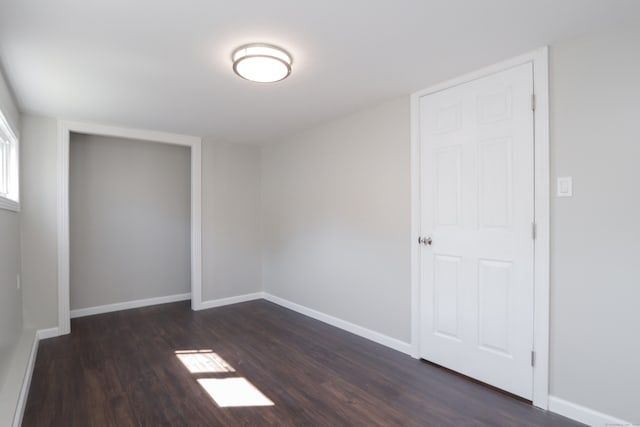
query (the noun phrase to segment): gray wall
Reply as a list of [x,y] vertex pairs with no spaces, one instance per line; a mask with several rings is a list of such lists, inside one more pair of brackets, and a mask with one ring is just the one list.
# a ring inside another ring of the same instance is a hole
[[247,294],[261,291],[260,190],[260,151],[259,147],[211,141],[204,139],[202,153],[203,195],[202,205],[203,223],[203,301]]
[[57,280],[57,179],[56,171],[57,149],[57,122],[53,119],[23,115],[22,120],[21,149],[21,231],[23,304],[25,325],[36,328],[47,328],[57,326],[57,303],[58,299]]
[[552,198],[551,319],[551,393],[562,398],[640,424],[639,392],[640,312],[637,305],[640,300],[640,166],[640,26],[619,29],[553,46],[551,50],[551,148],[552,178],[559,176],[574,176],[574,198]]
[[16,277],[20,271],[20,248],[19,225],[19,214],[0,208],[0,389],[1,389],[8,364],[14,346],[22,328],[22,307],[21,294],[16,285]]
[[409,97],[397,99],[263,148],[262,178],[263,226],[263,285],[266,292],[406,342],[410,341],[410,256],[409,251],[410,213],[410,132]]
[[[0,388],[1,390],[11,353],[22,328],[22,296],[16,285],[16,277],[20,271],[20,233],[19,213],[7,210],[0,209]],[[15,132],[19,134],[19,116],[12,95],[5,82],[3,75],[0,72],[0,109]]]
[[190,148],[182,146],[72,133],[70,140],[69,191],[70,239],[70,306],[72,310],[142,299],[190,293]]

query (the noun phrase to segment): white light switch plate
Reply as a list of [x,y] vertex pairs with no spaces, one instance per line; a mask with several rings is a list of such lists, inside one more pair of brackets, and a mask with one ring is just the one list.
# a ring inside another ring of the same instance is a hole
[[572,177],[557,177],[557,197],[572,197]]

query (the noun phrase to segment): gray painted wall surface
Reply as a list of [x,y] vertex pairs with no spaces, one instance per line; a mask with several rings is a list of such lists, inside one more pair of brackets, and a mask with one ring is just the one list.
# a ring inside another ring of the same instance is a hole
[[142,299],[181,294],[190,292],[190,149],[182,146],[72,133],[70,140],[69,209],[70,221],[70,303],[71,310]]
[[21,149],[21,231],[23,303],[25,325],[36,329],[53,327],[58,325],[57,303],[58,299],[57,278],[57,189],[56,161],[57,157],[57,122],[53,119],[23,115],[22,120]]
[[202,169],[203,259],[203,301],[247,294],[261,291],[260,174],[260,151],[259,147],[217,142],[205,139],[202,148]]
[[[20,270],[20,217],[18,213],[0,208],[0,390],[4,381],[4,376],[14,347],[23,325],[22,306],[22,292],[16,288],[16,277]],[[8,122],[15,132],[19,134],[19,115],[11,93],[2,74],[0,74],[0,109]]]
[[551,145],[552,185],[557,176],[573,176],[574,194],[572,198],[552,198],[551,323],[551,394],[640,425],[640,367],[638,363],[640,351],[640,212],[640,82],[640,26],[622,28],[552,46],[550,59],[551,101]]
[[409,97],[397,99],[263,148],[262,178],[263,224],[263,285],[266,292],[406,342],[410,341],[410,250],[409,243],[410,221],[410,130]]
[[0,209],[0,389],[1,389],[13,349],[22,328],[22,296],[16,285],[16,277],[20,270],[20,259],[19,214],[11,211]]

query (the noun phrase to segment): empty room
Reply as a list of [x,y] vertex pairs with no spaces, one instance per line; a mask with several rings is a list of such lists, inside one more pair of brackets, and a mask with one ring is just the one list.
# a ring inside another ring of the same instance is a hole
[[640,167],[640,1],[634,0],[463,0],[206,2],[0,0],[0,427],[66,426],[633,426],[640,425],[640,262]]

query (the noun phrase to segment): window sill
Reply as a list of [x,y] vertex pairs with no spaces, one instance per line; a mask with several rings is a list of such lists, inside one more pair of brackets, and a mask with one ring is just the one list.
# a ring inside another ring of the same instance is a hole
[[3,197],[0,196],[0,209],[3,209],[11,211],[18,212],[20,211],[20,207],[19,203],[13,200]]

